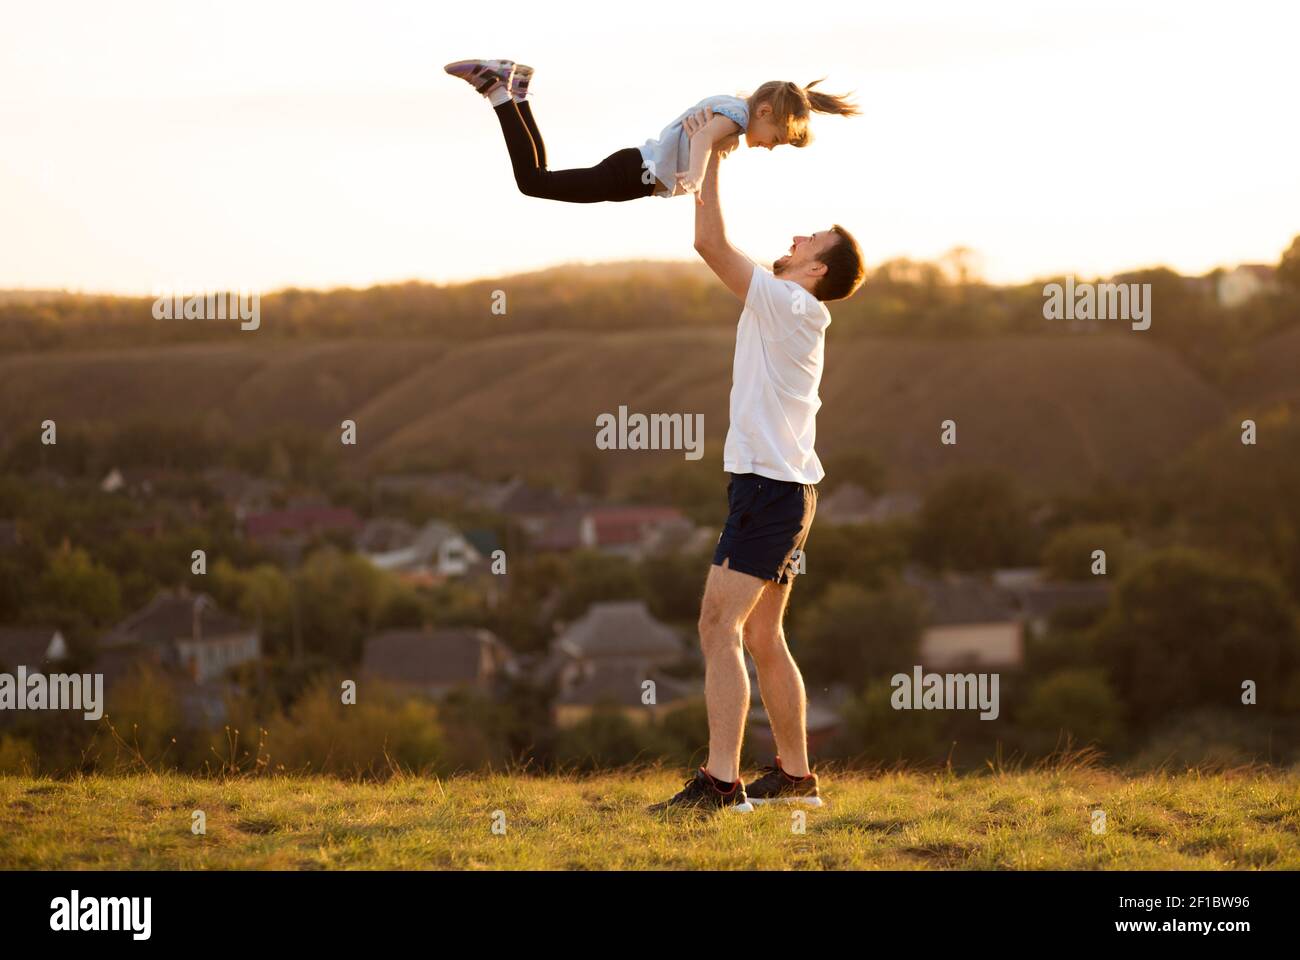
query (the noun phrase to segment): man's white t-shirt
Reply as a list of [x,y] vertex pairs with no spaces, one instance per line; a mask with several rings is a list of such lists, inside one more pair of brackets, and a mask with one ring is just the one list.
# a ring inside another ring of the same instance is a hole
[[825,473],[815,451],[815,417],[821,403],[818,393],[823,369],[825,332],[832,319],[826,306],[793,281],[782,280],[756,264],[738,325],[730,400],[730,423],[724,450],[724,469],[731,473],[753,473],[774,479],[815,485]]

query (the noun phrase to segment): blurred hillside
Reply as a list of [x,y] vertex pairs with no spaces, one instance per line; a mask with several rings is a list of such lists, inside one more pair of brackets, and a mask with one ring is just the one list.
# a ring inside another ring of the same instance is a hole
[[[154,320],[149,299],[11,294],[0,299],[0,446],[7,446],[47,417],[77,428],[164,421],[245,435],[271,424],[314,434],[334,446],[341,419],[357,420],[361,441],[350,467],[366,471],[420,465],[461,466],[496,475],[519,470],[567,485],[592,442],[597,414],[618,411],[703,413],[710,457],[717,461],[725,431],[736,302],[699,265],[630,263],[554,269],[516,277],[445,287],[417,284],[324,292],[288,290],[262,298],[260,330],[243,332],[234,321]],[[1123,320],[1074,324],[1042,318],[1042,286],[992,287],[966,277],[958,266],[897,262],[880,266],[860,293],[833,308],[818,449],[830,457],[866,448],[889,466],[889,483],[914,488],[945,468],[994,465],[1014,472],[1029,489],[1062,489],[1104,479],[1124,483],[1141,479],[1226,423],[1297,396],[1300,364],[1300,294],[1281,283],[1240,304],[1221,303],[1223,271],[1196,279],[1154,269],[1114,279],[1152,284],[1153,327],[1137,334]],[[680,460],[680,452],[611,459],[615,472]],[[959,421],[959,444],[948,449],[930,441],[945,418]]]

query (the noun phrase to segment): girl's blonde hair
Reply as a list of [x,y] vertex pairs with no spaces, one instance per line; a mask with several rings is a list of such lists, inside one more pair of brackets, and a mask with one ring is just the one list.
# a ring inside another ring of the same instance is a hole
[[803,87],[789,81],[769,81],[757,88],[748,98],[751,117],[760,104],[767,103],[772,107],[773,121],[779,127],[784,127],[788,144],[798,147],[805,147],[813,140],[808,121],[812,113],[852,116],[861,114],[858,106],[845,95],[830,94],[811,89],[823,81],[817,80]]

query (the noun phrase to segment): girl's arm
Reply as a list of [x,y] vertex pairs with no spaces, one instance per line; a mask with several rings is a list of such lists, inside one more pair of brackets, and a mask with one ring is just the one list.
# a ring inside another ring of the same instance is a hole
[[699,197],[705,174],[714,145],[719,141],[739,132],[739,125],[723,115],[712,115],[712,111],[707,111],[711,116],[704,125],[694,132],[690,138],[690,165],[688,171],[678,174],[678,180],[684,189],[695,194]]

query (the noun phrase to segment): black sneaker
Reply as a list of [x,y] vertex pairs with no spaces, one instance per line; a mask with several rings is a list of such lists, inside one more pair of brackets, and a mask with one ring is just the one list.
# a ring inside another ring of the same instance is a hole
[[686,781],[683,789],[670,799],[653,805],[648,808],[648,812],[657,812],[675,808],[694,808],[706,810],[725,809],[745,813],[752,812],[753,808],[747,799],[746,790],[742,782],[738,780],[734,783],[729,791],[723,791],[717,786],[713,778],[700,768]]
[[818,782],[816,774],[811,773],[801,778],[792,777],[781,768],[779,755],[773,765],[762,768],[761,775],[748,786],[747,795],[750,802],[756,806],[772,802],[802,803],[812,807],[819,807],[824,804],[818,793]]

